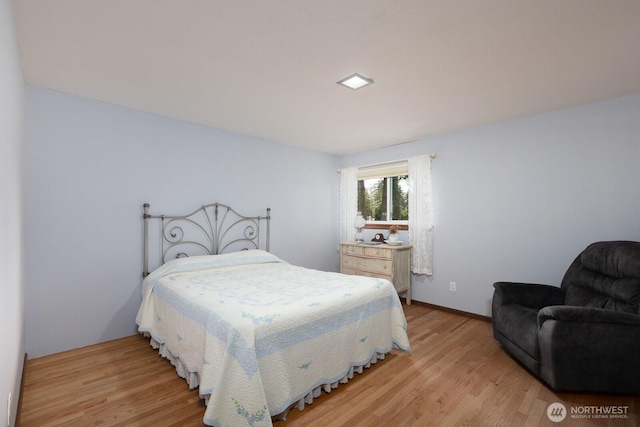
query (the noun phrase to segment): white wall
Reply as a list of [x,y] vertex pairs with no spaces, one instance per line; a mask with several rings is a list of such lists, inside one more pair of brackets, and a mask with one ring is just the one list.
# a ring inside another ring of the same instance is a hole
[[[583,248],[593,241],[619,239],[640,240],[640,94],[608,101],[425,139],[388,148],[339,157],[339,167],[363,165],[433,152],[438,154],[433,163],[434,214],[435,218],[434,276],[413,276],[413,296],[416,300],[483,315],[489,316],[493,282],[505,280],[559,284],[568,265]],[[449,292],[449,281],[457,282],[457,292]]]
[[142,204],[149,201],[152,213],[185,214],[208,201],[225,203],[246,214],[263,214],[268,206],[272,208],[271,252],[292,263],[318,269],[334,269],[337,201],[335,196],[338,180],[334,156],[222,131],[27,85],[26,94],[27,122],[26,183],[25,202],[27,306],[26,310],[27,348],[30,358],[136,333],[134,318],[139,304],[142,266]]
[[[0,425],[6,425],[9,416],[11,426],[15,423],[25,349],[24,336],[24,285],[22,259],[22,183],[23,165],[22,160],[23,142],[23,82],[16,41],[11,9],[9,0],[0,0],[0,344]],[[13,396],[9,414],[7,413],[9,393]]]

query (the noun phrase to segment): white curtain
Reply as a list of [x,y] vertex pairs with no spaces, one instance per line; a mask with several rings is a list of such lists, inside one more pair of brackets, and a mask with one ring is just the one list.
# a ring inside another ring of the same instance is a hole
[[433,275],[433,218],[431,172],[431,155],[408,158],[409,186],[408,204],[409,214],[409,243],[413,245],[412,254],[412,264],[411,271],[416,274]]
[[341,168],[340,187],[340,223],[339,234],[340,242],[351,242],[355,240],[355,231],[354,224],[357,213],[357,191],[358,167]]

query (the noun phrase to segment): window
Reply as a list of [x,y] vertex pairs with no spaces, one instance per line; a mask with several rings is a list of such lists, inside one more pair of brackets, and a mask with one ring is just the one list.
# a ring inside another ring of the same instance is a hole
[[[408,200],[408,220],[368,221],[365,228],[375,228],[384,229],[389,227],[390,223],[398,225],[400,229],[408,230],[408,242],[413,245],[411,271],[415,274],[433,275],[433,217],[431,171],[431,163],[436,154],[427,154],[409,158],[404,161],[366,167],[345,167],[340,170],[339,239],[344,242],[355,240],[357,211],[359,204],[366,215],[366,199],[363,192],[362,202],[358,198],[358,181],[363,180],[361,187],[366,188],[365,181],[374,178],[397,178],[400,191],[404,191],[402,184],[402,177],[409,176],[408,183],[410,196]],[[386,186],[393,189],[396,184],[387,180]],[[393,200],[393,196],[387,196],[387,200]],[[394,217],[392,204],[391,217]]]
[[357,209],[366,220],[368,228],[373,228],[377,225],[386,226],[390,223],[406,225],[408,220],[408,163],[404,161],[389,164],[358,168],[357,198],[358,197]]

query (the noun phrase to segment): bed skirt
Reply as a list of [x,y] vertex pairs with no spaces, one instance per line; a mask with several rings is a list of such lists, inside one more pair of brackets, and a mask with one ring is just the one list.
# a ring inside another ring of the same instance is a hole
[[[318,398],[323,392],[328,393],[335,389],[341,384],[346,384],[349,380],[353,379],[355,373],[362,374],[365,369],[385,358],[385,353],[375,352],[366,364],[348,367],[343,377],[337,381],[318,385],[309,390],[303,397],[294,400],[286,409],[275,414],[270,414],[273,422],[280,420],[286,420],[286,417],[291,409],[297,409],[302,412],[306,405],[312,404],[314,399]],[[150,345],[159,352],[159,355],[168,360],[174,366],[179,377],[185,379],[190,389],[196,389],[199,385],[199,376],[197,371],[192,371],[176,356],[170,351],[166,345],[157,341],[147,333],[143,335],[150,339]],[[201,395],[200,396],[207,405],[210,394]]]

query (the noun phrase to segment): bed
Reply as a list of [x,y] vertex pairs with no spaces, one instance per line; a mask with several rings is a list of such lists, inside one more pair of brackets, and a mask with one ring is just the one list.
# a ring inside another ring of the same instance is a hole
[[[174,365],[179,376],[185,379],[191,388],[197,388],[206,405],[203,423],[214,426],[268,426],[294,408],[301,410],[323,391],[329,392],[384,357],[394,348],[410,351],[406,323],[399,298],[392,284],[386,280],[319,271],[292,265],[269,252],[271,210],[264,216],[242,216],[226,205],[216,203],[204,206],[189,214],[181,216],[150,215],[148,203],[144,207],[144,279],[142,285],[142,302],[136,318],[139,331],[149,337],[151,345]],[[152,232],[149,228],[152,221],[158,221],[159,265],[148,273]]]

